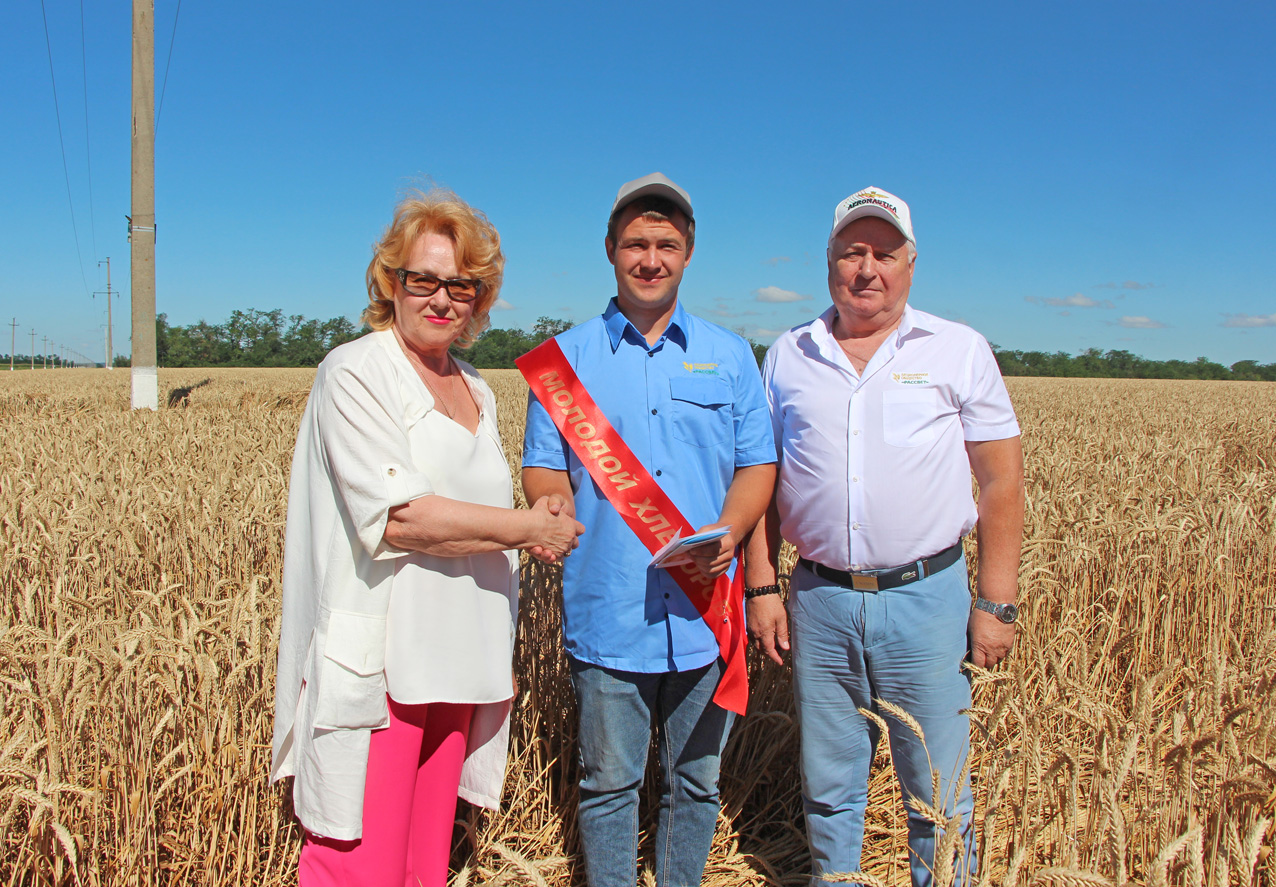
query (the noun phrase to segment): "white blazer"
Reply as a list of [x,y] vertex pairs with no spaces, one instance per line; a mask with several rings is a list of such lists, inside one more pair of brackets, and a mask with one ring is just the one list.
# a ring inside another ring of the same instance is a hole
[[[271,781],[294,775],[294,809],[303,826],[313,834],[340,840],[360,838],[370,731],[389,725],[385,668],[386,617],[397,558],[411,555],[382,543],[389,509],[435,491],[428,477],[413,466],[407,431],[434,407],[390,330],[373,333],[334,349],[320,365],[300,426],[292,465],[283,569],[283,607],[277,673]],[[510,701],[476,705],[458,794],[468,802],[497,809],[505,771]],[[473,368],[461,363],[469,383],[494,405],[494,394]]]

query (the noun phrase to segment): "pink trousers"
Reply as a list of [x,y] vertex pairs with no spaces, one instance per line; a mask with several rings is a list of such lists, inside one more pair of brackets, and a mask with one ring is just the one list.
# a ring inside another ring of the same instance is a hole
[[441,703],[406,705],[389,700],[389,727],[372,732],[364,800],[362,840],[340,841],[306,834],[300,857],[298,887],[446,887],[451,842],[459,782],[474,705]]

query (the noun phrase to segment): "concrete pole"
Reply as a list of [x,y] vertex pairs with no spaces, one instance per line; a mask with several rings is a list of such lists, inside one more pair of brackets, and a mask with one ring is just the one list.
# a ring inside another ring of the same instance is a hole
[[155,280],[154,154],[154,0],[133,0],[132,84],[131,267],[132,337],[132,408],[157,410],[158,406],[158,389],[156,343]]
[[30,358],[31,370],[34,370],[35,366],[34,361],[34,343],[36,334],[33,329],[30,334],[31,339],[30,354]]
[[[111,285],[110,257],[107,257],[104,261],[107,267],[107,289],[106,293],[107,309],[106,344],[106,360],[105,367],[109,370],[113,368],[113,356],[111,353],[113,349],[112,324]],[[98,262],[99,268],[104,262]]]
[[48,338],[47,335],[43,337],[42,368],[46,370],[48,369]]
[[11,372],[14,371],[14,352],[16,344],[16,317],[11,320],[11,338],[10,361],[10,368]]

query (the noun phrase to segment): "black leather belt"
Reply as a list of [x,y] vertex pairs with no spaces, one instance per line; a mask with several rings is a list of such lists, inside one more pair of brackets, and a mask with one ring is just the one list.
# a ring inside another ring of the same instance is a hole
[[875,592],[903,586],[935,574],[954,564],[962,555],[962,544],[960,539],[956,544],[934,555],[903,566],[860,572],[850,572],[834,569],[805,558],[797,559],[800,565],[819,577],[839,585],[857,590]]

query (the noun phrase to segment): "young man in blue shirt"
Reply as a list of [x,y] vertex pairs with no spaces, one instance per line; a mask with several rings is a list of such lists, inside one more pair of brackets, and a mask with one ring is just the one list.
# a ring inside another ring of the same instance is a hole
[[[719,760],[734,716],[711,701],[723,668],[715,635],[666,569],[648,567],[651,554],[596,485],[538,400],[530,398],[521,477],[529,502],[546,495],[587,526],[579,548],[564,564],[564,635],[580,717],[581,779],[579,825],[590,887],[634,887],[636,880],[638,789],[643,779],[652,725],[656,726],[663,775],[656,849],[656,880],[659,887],[699,886],[717,821]],[[617,279],[617,292],[604,313],[556,337],[561,350],[596,405],[693,528],[730,527],[725,536],[694,551],[696,565],[705,576],[716,577],[729,569],[733,551],[762,515],[773,490],[776,457],[771,426],[752,349],[741,337],[685,312],[678,300],[679,285],[694,251],[694,215],[687,193],[658,172],[621,186],[609,220],[605,248]]]

